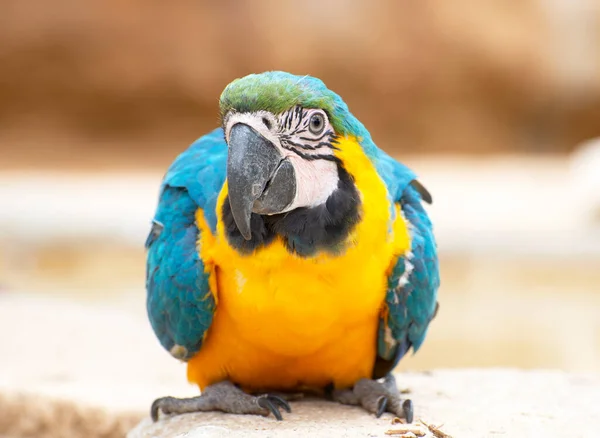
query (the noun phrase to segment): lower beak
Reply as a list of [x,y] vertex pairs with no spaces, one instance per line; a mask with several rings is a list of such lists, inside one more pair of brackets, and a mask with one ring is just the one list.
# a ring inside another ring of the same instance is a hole
[[266,214],[275,214],[284,211],[292,202],[296,193],[296,187],[294,169],[290,162],[284,158],[272,143],[246,124],[238,123],[231,128],[229,139],[229,149],[227,167],[227,176],[230,207],[237,226],[244,238],[249,241],[252,236],[250,223],[251,213]]

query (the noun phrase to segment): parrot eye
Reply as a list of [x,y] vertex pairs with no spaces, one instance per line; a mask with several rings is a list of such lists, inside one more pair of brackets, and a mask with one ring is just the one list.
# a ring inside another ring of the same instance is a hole
[[309,125],[309,129],[311,133],[316,135],[321,134],[325,127],[325,116],[321,113],[313,113],[315,114],[311,115]]

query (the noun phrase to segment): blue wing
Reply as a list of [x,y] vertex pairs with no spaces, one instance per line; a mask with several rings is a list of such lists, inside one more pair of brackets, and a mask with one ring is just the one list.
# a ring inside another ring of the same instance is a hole
[[212,232],[216,229],[216,204],[218,195],[225,180],[227,149],[222,130],[218,129],[202,137],[176,158],[163,179],[158,205],[151,230],[146,242],[148,252],[146,280],[147,298],[147,311],[152,327],[162,346],[179,359],[188,360],[200,349],[204,336],[212,321],[216,306],[213,294],[209,286],[209,275],[198,253],[197,244],[200,234],[195,217],[197,209],[201,208]]
[[387,313],[380,321],[378,336],[378,356],[374,371],[374,378],[383,377],[392,370],[411,347],[416,352],[425,338],[429,324],[437,310],[437,292],[440,282],[436,244],[431,223],[422,203],[423,199],[431,203],[431,197],[424,187],[416,181],[416,175],[409,169],[382,152],[376,162],[377,169],[387,186],[389,195],[393,203],[399,203],[404,217],[409,223],[409,231],[411,239],[411,250],[398,259],[388,280],[386,299]]

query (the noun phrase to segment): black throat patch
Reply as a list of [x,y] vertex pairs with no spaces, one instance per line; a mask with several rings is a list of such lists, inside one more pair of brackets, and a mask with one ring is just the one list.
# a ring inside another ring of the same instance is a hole
[[352,178],[338,161],[338,186],[325,203],[315,207],[307,208],[299,208],[289,212],[269,216],[252,213],[251,218],[251,228],[252,236],[251,240],[245,240],[239,231],[233,218],[228,198],[225,199],[222,209],[222,218],[225,228],[225,233],[230,245],[242,253],[249,254],[255,250],[269,245],[278,236],[282,237],[289,251],[303,257],[309,257],[320,251],[326,251],[334,254],[340,252],[347,237],[360,218],[360,198]]

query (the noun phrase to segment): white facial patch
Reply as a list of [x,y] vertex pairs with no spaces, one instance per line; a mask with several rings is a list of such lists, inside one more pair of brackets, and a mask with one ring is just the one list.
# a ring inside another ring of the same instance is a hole
[[[323,111],[312,109],[307,110],[296,107],[286,112],[276,116],[266,111],[259,111],[251,113],[240,113],[232,112],[227,115],[224,121],[225,136],[228,143],[231,129],[236,123],[242,123],[251,127],[275,146],[284,158],[288,159],[294,168],[296,179],[296,194],[294,200],[283,212],[302,207],[313,207],[324,203],[338,186],[338,178],[337,164],[333,159],[333,149],[330,142],[335,136],[334,130],[329,123]],[[322,128],[322,132],[315,134],[310,128],[311,117],[317,111],[325,124]]]
[[286,151],[288,158],[292,163],[296,172],[297,187],[296,196],[292,204],[286,210],[287,212],[299,207],[313,207],[324,203],[338,186],[338,176],[337,167],[335,163],[331,161],[321,160],[308,161],[296,155],[292,152]]

